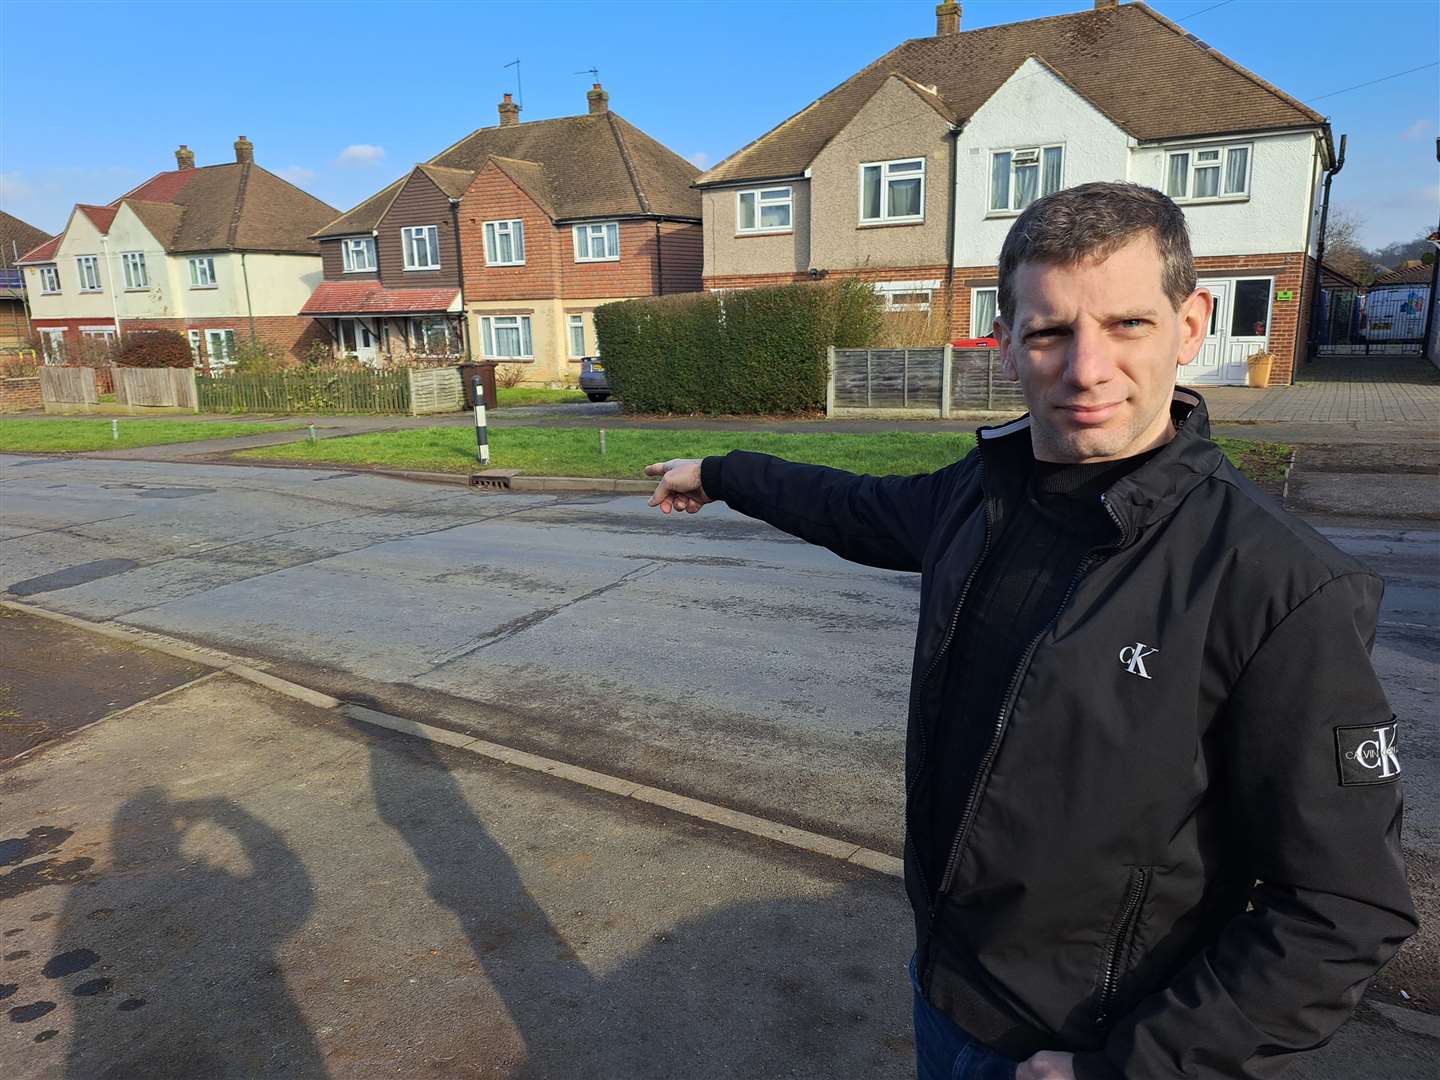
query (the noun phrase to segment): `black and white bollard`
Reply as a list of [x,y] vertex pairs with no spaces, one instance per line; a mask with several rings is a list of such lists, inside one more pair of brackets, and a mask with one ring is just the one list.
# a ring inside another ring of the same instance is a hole
[[475,405],[474,414],[478,453],[478,458],[481,465],[488,465],[490,459],[487,428],[484,389],[480,377],[474,377],[473,384]]
[[119,437],[118,419],[112,419],[112,439],[118,441]]

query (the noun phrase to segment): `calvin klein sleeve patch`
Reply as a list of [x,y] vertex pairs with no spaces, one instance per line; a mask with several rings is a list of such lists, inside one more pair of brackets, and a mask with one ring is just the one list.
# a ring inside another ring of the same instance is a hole
[[1335,727],[1336,752],[1339,781],[1342,786],[1387,783],[1398,780],[1402,772],[1397,751],[1397,737],[1398,723],[1392,715],[1391,723],[1380,726]]

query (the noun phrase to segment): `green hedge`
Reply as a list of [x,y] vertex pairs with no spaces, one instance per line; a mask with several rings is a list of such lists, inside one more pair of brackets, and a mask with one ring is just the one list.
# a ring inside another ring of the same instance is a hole
[[626,301],[599,306],[594,314],[598,342],[612,388],[629,412],[735,414],[793,414],[825,407],[828,347],[864,347],[874,343],[881,330],[881,309],[872,288],[859,281],[800,284],[723,293],[696,293]]

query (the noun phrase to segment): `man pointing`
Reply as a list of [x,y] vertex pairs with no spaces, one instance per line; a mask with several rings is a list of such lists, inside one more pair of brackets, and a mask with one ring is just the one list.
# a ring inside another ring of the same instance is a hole
[[932,475],[871,478],[746,452],[649,466],[660,481],[651,505],[693,513],[715,500],[862,564],[923,573],[907,736],[905,879],[918,935],[912,971],[919,1077],[1058,1079],[1267,1077],[1324,1042],[1350,1016],[1368,981],[1416,928],[1400,850],[1400,732],[1369,661],[1382,587],[1377,577],[1281,509],[1233,468],[1210,438],[1203,400],[1174,382],[1205,342],[1213,298],[1198,287],[1183,213],[1165,195],[1135,185],[1099,182],[1065,190],[1036,201],[1016,220],[1001,251],[997,332],[1006,372],[1021,382],[1029,415],[982,431],[975,452]]

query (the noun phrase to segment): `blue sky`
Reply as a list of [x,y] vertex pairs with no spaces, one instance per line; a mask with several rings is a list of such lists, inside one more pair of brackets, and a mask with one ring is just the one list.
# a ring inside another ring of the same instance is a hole
[[[104,203],[173,162],[174,147],[187,142],[202,164],[233,160],[233,139],[243,132],[255,142],[257,161],[344,211],[475,128],[494,124],[500,93],[517,88],[509,60],[521,59],[525,120],[584,112],[589,67],[597,67],[615,111],[697,164],[712,165],[907,38],[934,34],[934,0],[593,0],[583,3],[512,0],[506,3],[270,2],[85,3],[0,1],[8,103],[0,117],[0,207],[44,229],[58,231],[76,201]],[[1440,5],[1433,0],[1158,0],[1153,6],[1235,60],[1331,117],[1336,134],[1349,133],[1348,163],[1335,182],[1335,200],[1362,217],[1361,242],[1377,247],[1434,226],[1440,206],[1434,139],[1440,131],[1440,66],[1315,101],[1325,94],[1440,59]],[[1036,2],[964,1],[963,26],[974,27],[1087,9],[1092,1]]]

